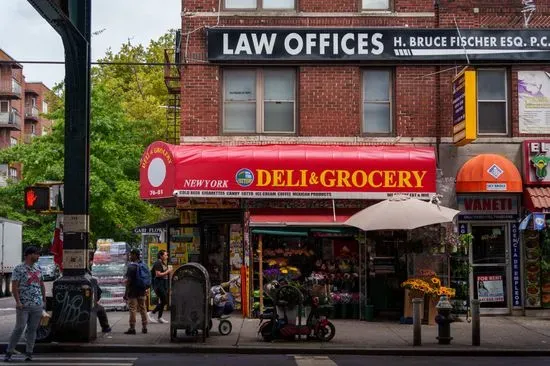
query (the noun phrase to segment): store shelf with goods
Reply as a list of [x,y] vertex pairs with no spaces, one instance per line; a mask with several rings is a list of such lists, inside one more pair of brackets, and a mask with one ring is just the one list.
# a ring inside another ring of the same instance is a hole
[[99,239],[97,243],[97,249],[94,254],[92,269],[92,275],[97,278],[98,284],[102,291],[102,295],[99,303],[106,308],[125,308],[126,304],[124,300],[125,288],[125,284],[124,277],[126,273],[129,248],[128,244],[124,242],[115,242],[111,239]]

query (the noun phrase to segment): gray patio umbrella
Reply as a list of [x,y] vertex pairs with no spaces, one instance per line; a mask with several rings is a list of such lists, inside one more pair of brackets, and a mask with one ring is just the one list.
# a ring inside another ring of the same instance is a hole
[[441,206],[435,203],[428,202],[402,195],[396,195],[396,196],[373,205],[362,210],[350,217],[344,224],[351,226],[356,227],[365,231],[382,230],[409,230],[424,226],[447,222],[451,222],[460,211]]

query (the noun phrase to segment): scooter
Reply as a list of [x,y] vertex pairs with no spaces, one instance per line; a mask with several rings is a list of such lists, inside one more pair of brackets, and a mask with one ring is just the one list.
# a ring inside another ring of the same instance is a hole
[[260,315],[260,321],[258,333],[260,334],[264,341],[271,341],[275,339],[282,339],[292,341],[296,339],[296,336],[306,336],[307,339],[314,339],[322,341],[330,341],[335,335],[335,327],[324,314],[325,312],[320,309],[327,310],[331,306],[319,306],[319,297],[311,297],[311,310],[309,314],[305,325],[290,324],[288,320],[287,310],[289,305],[287,301],[279,299],[275,301],[275,304],[284,310],[281,318],[275,308],[267,308],[265,312]]

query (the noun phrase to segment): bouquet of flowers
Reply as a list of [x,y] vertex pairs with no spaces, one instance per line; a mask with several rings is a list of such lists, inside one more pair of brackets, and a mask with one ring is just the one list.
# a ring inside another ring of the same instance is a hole
[[263,271],[263,275],[266,280],[266,281],[270,282],[276,280],[278,280],[281,274],[280,270],[277,268],[271,268]]
[[422,298],[426,295],[433,298],[436,298],[442,295],[446,295],[450,298],[455,296],[455,289],[450,288],[441,286],[441,280],[434,275],[429,276],[423,276],[415,278],[411,278],[405,281],[400,286],[409,290],[409,296],[412,298]]

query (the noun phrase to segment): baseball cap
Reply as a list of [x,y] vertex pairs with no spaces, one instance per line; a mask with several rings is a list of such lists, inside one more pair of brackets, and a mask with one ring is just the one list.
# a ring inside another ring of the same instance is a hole
[[25,257],[32,254],[39,254],[40,252],[40,250],[35,246],[30,246],[25,249],[24,254]]

